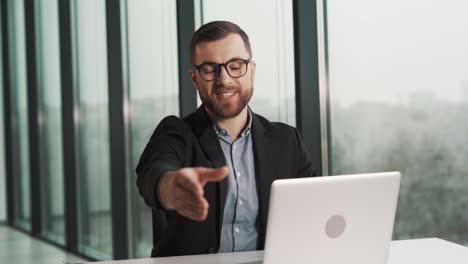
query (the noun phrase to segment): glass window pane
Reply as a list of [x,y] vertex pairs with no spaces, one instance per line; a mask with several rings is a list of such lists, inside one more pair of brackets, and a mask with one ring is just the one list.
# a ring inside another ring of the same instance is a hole
[[[6,221],[6,190],[5,165],[6,167],[5,160],[5,148],[1,147],[0,150],[0,221]],[[4,143],[4,113],[3,109],[4,105],[3,104],[4,97],[3,76],[3,70],[0,70],[0,146],[5,146]],[[2,30],[0,30],[0,60],[3,64],[3,48],[2,43],[3,39]],[[2,7],[0,4],[0,29],[3,21],[2,18]]]
[[467,2],[454,0],[374,1],[370,0],[342,1],[329,0],[328,5],[328,25],[332,138],[333,174],[379,171],[399,170],[403,174],[394,235],[394,239],[437,237],[459,243],[468,244],[468,228],[466,224],[468,217],[468,149],[468,136],[468,34]]
[[[250,105],[253,111],[262,115],[273,121],[280,121],[294,126],[296,124],[295,101],[294,51],[293,38],[292,1],[288,0],[241,0],[237,1],[223,0],[204,0],[202,2],[203,24],[215,20],[226,20],[236,23],[248,34],[252,48],[253,58],[256,62],[256,79],[254,85],[254,94]],[[258,18],[261,13],[261,19]]]
[[24,229],[30,230],[30,192],[29,137],[27,91],[26,59],[24,1],[8,0],[8,20],[10,68],[10,92],[12,135],[13,175],[14,201],[14,224]]
[[[129,168],[131,168],[130,175],[134,175],[134,169],[143,150],[156,126],[162,118],[168,115],[179,115],[178,95],[179,96],[178,82],[176,1],[132,0],[127,2],[127,16],[128,60],[130,115],[129,138],[131,154]],[[129,184],[131,191],[130,221],[131,239],[131,257],[149,257],[152,247],[152,232],[147,231],[152,229],[151,214],[151,209],[145,205],[136,188],[135,177],[129,177]]]
[[110,259],[112,255],[112,232],[110,190],[109,128],[108,101],[107,56],[105,12],[105,0],[81,0],[72,2],[73,6],[74,26],[74,59],[75,66],[74,71],[76,110],[76,129],[78,196],[79,220],[78,218],[79,248],[80,252],[98,259]]
[[58,16],[58,4],[57,0],[42,0],[37,2],[36,7],[36,19],[38,87],[39,117],[39,136],[41,179],[41,202],[42,234],[49,239],[61,244],[64,244],[64,198],[63,175],[63,162],[61,108],[60,74]]

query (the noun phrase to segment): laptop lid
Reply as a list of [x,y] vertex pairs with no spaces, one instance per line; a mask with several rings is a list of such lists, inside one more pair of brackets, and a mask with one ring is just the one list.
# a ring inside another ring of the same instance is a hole
[[363,264],[382,264],[386,263],[391,240],[401,176],[399,172],[348,175],[297,179],[276,180],[271,187],[269,214],[268,218],[264,259],[263,264],[305,263],[326,264],[358,263]]

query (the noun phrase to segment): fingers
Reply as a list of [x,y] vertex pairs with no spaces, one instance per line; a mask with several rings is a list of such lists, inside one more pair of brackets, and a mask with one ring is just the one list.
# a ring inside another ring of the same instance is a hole
[[226,166],[222,166],[224,167],[216,168],[217,169],[209,168],[201,168],[203,167],[193,168],[193,169],[198,175],[199,182],[203,185],[205,185],[207,181],[208,182],[215,182],[220,181],[225,178],[228,174],[230,169]]
[[222,180],[228,175],[229,171],[228,167],[224,166],[216,169],[208,168],[184,168],[177,171],[173,172],[171,179],[172,179],[170,186],[171,191],[168,191],[167,196],[178,213],[195,221],[201,221],[205,220],[208,214],[208,209],[209,205],[207,201],[204,197],[204,192],[203,187],[208,182],[213,182]]
[[[191,219],[197,221],[204,221],[206,218],[208,214],[208,206],[206,205],[195,205],[189,206],[191,205],[186,204],[185,208],[182,208],[181,212]],[[206,204],[208,203],[206,202],[205,202]]]
[[189,193],[183,190],[178,198],[176,202],[177,206],[176,210],[182,215],[196,221],[202,221],[206,219],[208,212],[209,205],[205,198],[198,199]]
[[196,175],[192,176],[194,177],[178,177],[175,182],[176,186],[183,189],[188,192],[193,194],[195,197],[199,199],[203,197],[204,193],[203,186],[197,179]]
[[208,212],[208,203],[203,195],[203,188],[201,184],[197,181],[197,175],[189,170],[183,171],[184,177],[177,177],[174,182],[175,186],[174,193],[174,200],[175,208],[179,214],[196,221],[202,221],[206,219]]

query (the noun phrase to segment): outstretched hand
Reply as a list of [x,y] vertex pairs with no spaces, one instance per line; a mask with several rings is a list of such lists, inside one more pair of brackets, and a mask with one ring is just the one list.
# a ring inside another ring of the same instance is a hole
[[180,214],[193,220],[202,221],[206,219],[208,212],[209,205],[204,196],[204,192],[203,188],[207,182],[215,182],[223,180],[228,175],[229,171],[227,165],[216,169],[210,168],[197,167],[189,168],[184,168],[164,174],[159,186],[160,190],[160,198],[162,203],[169,209],[174,209]]

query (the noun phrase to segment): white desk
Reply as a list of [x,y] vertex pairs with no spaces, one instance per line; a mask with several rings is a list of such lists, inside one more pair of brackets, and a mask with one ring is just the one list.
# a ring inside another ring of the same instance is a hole
[[[387,264],[468,264],[468,248],[437,238],[430,238],[426,239],[405,240],[397,241],[392,241],[390,249],[389,259]],[[110,264],[238,264],[258,261],[263,259],[263,251],[251,251],[249,252],[244,252],[187,256],[175,257],[153,258],[114,261],[94,262],[91,263]]]

